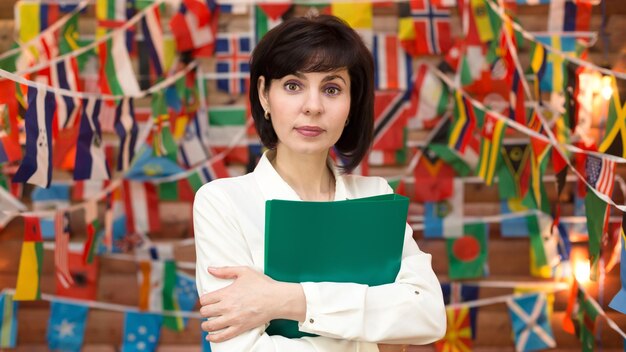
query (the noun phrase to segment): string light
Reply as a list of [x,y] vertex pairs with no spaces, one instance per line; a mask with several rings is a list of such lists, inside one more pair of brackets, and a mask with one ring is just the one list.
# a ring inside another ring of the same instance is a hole
[[574,272],[575,270],[575,276],[577,280],[580,284],[584,284],[589,282],[590,280],[590,264],[589,260],[576,260],[575,263]]
[[613,92],[612,81],[611,76],[603,76],[601,80],[601,84],[600,93],[602,97],[606,100],[608,100],[612,98]]

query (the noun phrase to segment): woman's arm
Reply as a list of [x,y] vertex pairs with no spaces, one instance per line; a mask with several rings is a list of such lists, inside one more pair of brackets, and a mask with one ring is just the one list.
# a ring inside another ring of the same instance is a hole
[[[235,281],[231,278],[219,278],[208,273],[208,267],[241,266],[254,267],[251,253],[237,221],[235,208],[228,196],[218,188],[210,184],[202,187],[197,193],[194,201],[193,216],[196,247],[196,280],[200,296],[206,293],[227,289]],[[374,343],[358,342],[326,337],[308,337],[297,339],[290,339],[279,336],[270,336],[265,333],[265,324],[255,327],[229,340],[211,344],[214,352],[248,351],[253,352],[289,351],[342,352],[378,352],[378,346]]]
[[394,283],[370,287],[366,285],[327,282],[319,283],[302,283],[307,303],[307,316],[299,330],[324,336],[363,341],[374,341],[384,343],[428,344],[442,338],[446,330],[446,319],[444,303],[440,285],[431,267],[431,255],[420,251],[412,237],[413,230],[407,224],[401,268]]

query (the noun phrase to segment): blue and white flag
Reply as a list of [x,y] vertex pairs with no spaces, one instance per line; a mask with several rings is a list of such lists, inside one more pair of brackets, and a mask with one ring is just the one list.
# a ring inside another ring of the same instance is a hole
[[109,170],[106,161],[104,146],[100,125],[99,118],[101,102],[99,99],[91,98],[83,102],[84,107],[81,119],[78,141],[77,142],[75,163],[74,176],[74,180],[98,180],[110,178]]
[[137,181],[146,181],[154,178],[171,176],[183,172],[183,169],[169,158],[161,156],[155,156],[152,148],[146,145],[143,145],[136,155],[127,172],[126,177],[127,179]]
[[510,298],[507,301],[515,339],[515,347],[517,352],[526,351],[531,351],[549,348],[554,348],[556,344],[551,328],[550,322],[547,316],[546,303],[546,297],[545,293],[540,293],[526,296]]
[[200,120],[202,118],[199,114],[187,124],[185,134],[180,144],[179,151],[179,162],[181,162],[188,168],[192,167],[208,159],[209,155],[207,148],[201,133]]
[[51,304],[51,310],[47,334],[48,346],[50,350],[73,351],[80,352],[83,342],[87,316],[89,310],[87,306],[58,302],[54,300]]
[[70,203],[70,185],[66,183],[63,184],[54,182],[47,188],[35,187],[31,193],[31,199],[34,209],[37,210],[68,207]]
[[133,98],[125,98],[117,105],[115,113],[115,123],[114,121],[115,130],[120,139],[117,169],[120,171],[128,169],[129,166],[134,156],[135,147],[138,133],[138,126],[135,117]]
[[[78,65],[75,58],[67,58],[51,66],[51,85],[74,92],[79,91]],[[59,128],[72,128],[80,114],[81,99],[77,97],[73,97],[64,95],[56,95],[57,109],[57,120]]]
[[18,303],[13,300],[13,296],[5,293],[0,293],[0,349],[5,348],[15,348],[16,344],[17,330],[17,315]]
[[160,332],[163,319],[161,315],[149,313],[131,312],[127,312],[125,316],[124,325],[124,331],[122,347],[122,352],[143,352],[156,351],[160,336]]
[[[196,305],[199,299],[196,285],[195,278],[190,276],[187,274],[181,271],[177,272],[176,284],[174,292],[176,296],[176,300],[179,305],[179,309],[182,311],[192,311]],[[187,321],[187,317],[183,321],[183,325],[186,325]]]
[[249,72],[249,61],[252,48],[252,37],[242,34],[220,34],[217,39],[215,48],[216,68],[216,73],[230,76],[233,78],[221,79],[216,80],[218,89],[231,94],[241,94],[247,91],[246,82]]
[[164,72],[164,63],[165,59],[164,50],[163,30],[161,25],[159,7],[156,6],[147,11],[141,21],[141,25],[151,64],[157,77],[162,77]]
[[52,122],[56,107],[56,103],[54,94],[47,92],[43,86],[36,87],[28,87],[28,108],[25,115],[26,144],[24,158],[13,179],[14,182],[25,182],[47,188],[51,182],[52,174]]

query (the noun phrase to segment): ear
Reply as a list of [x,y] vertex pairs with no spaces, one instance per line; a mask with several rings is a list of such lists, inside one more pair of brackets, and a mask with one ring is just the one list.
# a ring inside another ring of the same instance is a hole
[[258,94],[260,102],[264,110],[269,110],[269,101],[266,92],[266,81],[264,76],[260,76],[257,83]]

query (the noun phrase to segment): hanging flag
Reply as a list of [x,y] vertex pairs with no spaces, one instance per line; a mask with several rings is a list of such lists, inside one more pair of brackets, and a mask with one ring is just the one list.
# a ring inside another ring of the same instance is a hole
[[506,129],[506,124],[502,121],[494,117],[491,113],[486,113],[485,120],[481,133],[481,137],[480,155],[477,175],[483,179],[488,186],[492,185],[495,174],[499,168],[500,154],[503,136]]
[[247,90],[247,83],[250,70],[249,65],[250,56],[252,48],[251,38],[247,35],[243,34],[220,34],[217,39],[215,49],[215,69],[218,74],[225,74],[232,78],[223,78],[217,79],[217,88],[222,91],[232,94],[244,94]]
[[148,181],[156,178],[172,176],[183,172],[183,169],[177,164],[166,157],[160,156],[155,156],[151,148],[144,144],[137,153],[132,163],[127,171],[125,178],[134,181]]
[[200,0],[183,0],[180,5],[178,12],[172,16],[169,24],[172,33],[176,41],[176,45],[179,52],[183,52],[210,47],[208,50],[212,52],[212,47],[215,41],[215,37],[217,30],[217,13],[215,8]]
[[68,256],[70,235],[70,225],[69,212],[65,211],[58,211],[55,215],[55,270],[58,282],[60,282],[63,287],[68,288],[74,284],[69,268]]
[[225,161],[228,163],[232,162],[246,164],[249,158],[247,141],[245,137],[246,121],[246,110],[245,106],[233,105],[231,106],[214,106],[210,108],[208,112],[209,118],[209,126],[207,140],[214,153],[216,154],[226,150],[231,146],[233,147],[226,156]]
[[526,195],[529,189],[531,172],[530,163],[530,148],[528,144],[519,144],[510,144],[502,145],[501,151],[502,165],[498,171],[498,186],[500,198],[518,198],[523,199]]
[[69,288],[65,288],[57,277],[56,284],[56,293],[58,296],[72,298],[87,300],[96,300],[97,296],[97,284],[99,276],[98,271],[99,266],[98,257],[95,257],[92,263],[88,264],[84,263],[82,257],[82,253],[70,252],[68,254],[68,265],[70,273],[74,282]]
[[472,104],[457,90],[455,93],[455,106],[452,123],[450,127],[450,131],[448,143],[449,147],[455,149],[461,153],[464,153],[465,149],[476,126],[476,118]]
[[452,45],[450,33],[450,10],[432,4],[430,0],[415,0],[407,4],[399,4],[399,15],[401,18],[399,25],[399,32],[398,36],[406,52],[413,56],[422,55],[442,54],[448,51]]
[[425,148],[414,170],[415,184],[421,187],[415,187],[415,200],[418,202],[435,202],[450,198],[453,191],[453,180],[456,175],[453,168],[447,164],[433,151],[429,148]]
[[522,215],[515,217],[509,217],[511,214],[528,211],[528,208],[522,204],[522,200],[518,198],[501,199],[501,214],[506,217],[501,220],[500,225],[500,232],[502,237],[529,237],[527,219],[526,215]]
[[400,164],[404,163],[406,155],[407,122],[405,110],[406,96],[405,92],[394,92],[376,91],[374,105],[374,138],[373,145],[368,157],[368,161],[370,165],[379,165]]
[[560,258],[558,251],[559,236],[558,232],[552,230],[553,221],[549,216],[542,213],[535,215],[528,215],[526,218],[530,242],[530,252],[531,262],[530,260],[531,275],[547,278],[553,277],[553,268],[559,264]]
[[70,204],[70,185],[65,183],[52,183],[49,188],[45,188],[35,187],[32,191],[30,195],[34,210],[39,210],[61,208],[67,208]]
[[105,41],[99,45],[98,50],[100,64],[99,83],[102,93],[115,95],[134,96],[140,94],[140,89],[133,67],[125,41],[124,31],[114,33],[111,39]]
[[435,343],[435,350],[439,352],[466,351],[472,351],[472,328],[469,317],[469,308],[465,306],[464,307],[454,308],[446,307],[447,325],[446,333],[443,338]]
[[626,315],[626,232],[623,227],[626,226],[626,213],[623,213],[622,219],[622,223],[620,227],[621,252],[620,271],[621,288],[620,289],[610,302],[609,307],[622,313]]
[[[545,73],[541,82],[541,90],[551,92],[562,92],[565,87],[565,59],[559,54],[550,51],[547,55]],[[536,36],[536,39],[540,42],[566,54],[576,55],[576,37],[554,36]]]
[[85,223],[87,226],[87,239],[84,244],[83,255],[83,262],[86,264],[92,263],[97,253],[97,249],[99,246],[101,241],[100,230],[101,225],[98,217],[97,200],[87,201],[84,208]]
[[596,321],[597,317],[600,313],[599,308],[581,287],[575,279],[572,284],[564,318],[563,319],[563,329],[570,334],[576,334],[581,342],[581,350],[587,352],[592,352],[595,348],[595,335]]
[[74,170],[74,179],[79,180],[83,180],[88,179],[92,180],[103,179],[109,179],[110,175],[105,155],[101,129],[99,119],[101,103],[100,99],[90,98],[83,102],[84,109],[81,118],[80,129],[77,146],[75,163],[77,166]]
[[[164,311],[175,312],[180,312],[181,310],[180,302],[176,293],[176,284],[177,280],[176,263],[174,260],[167,260],[164,262],[163,279],[162,301],[163,303],[162,308]],[[169,329],[180,332],[184,330],[184,322],[181,316],[167,316],[163,318],[163,325]]]
[[[464,201],[464,181],[460,178],[454,178],[452,197],[440,202],[424,202],[424,238],[457,238],[463,236],[464,232],[463,209]],[[417,183],[415,187],[420,187]]]
[[509,298],[506,303],[508,307],[515,339],[515,348],[517,352],[528,351],[533,351],[541,349],[552,348],[556,347],[556,344],[547,314],[546,298],[545,293],[540,293],[520,297]]
[[72,201],[83,201],[92,199],[102,191],[106,185],[108,181],[100,180],[84,180],[80,181],[75,181],[72,190]]
[[[199,300],[196,284],[195,278],[181,271],[177,272],[175,292],[175,294],[181,310],[186,312],[194,310]],[[184,317],[183,321],[186,326],[187,318]]]
[[530,136],[531,154],[531,188],[534,199],[538,209],[546,213],[550,213],[550,206],[543,181],[543,177],[549,160],[550,160],[549,156],[551,151],[551,146],[549,142]]
[[396,34],[384,33],[376,33],[373,38],[373,53],[375,69],[375,87],[379,90],[398,90],[405,91],[409,90],[411,86],[412,72],[412,58],[399,46],[399,41]]
[[118,162],[117,168],[119,172],[127,170],[130,164],[131,160],[133,160],[138,131],[138,126],[136,122],[134,108],[134,103],[132,98],[125,98],[119,102],[116,108],[115,115],[115,130],[120,139],[119,153],[117,158]]
[[330,2],[330,14],[338,17],[344,20],[352,28],[358,33],[365,44],[368,48],[372,49],[373,37],[373,4],[369,2]]
[[15,294],[13,298],[16,300],[38,300],[40,297],[40,280],[43,258],[43,243],[41,234],[41,230],[38,219],[35,217],[24,216],[24,241],[22,245],[21,255],[16,286]]
[[22,159],[22,151],[19,142],[19,132],[17,116],[17,104],[12,93],[15,89],[14,83],[10,80],[0,79],[0,89],[6,96],[0,98],[0,163],[17,161]]
[[29,87],[28,92],[28,108],[25,115],[26,145],[24,158],[19,168],[13,178],[13,182],[24,182],[33,184],[47,188],[50,184],[52,176],[52,124],[53,116],[56,106],[54,94],[46,91],[43,86],[38,86],[37,88]]
[[419,65],[415,75],[415,80],[411,94],[409,106],[407,111],[409,122],[408,120],[409,127],[413,129],[432,128],[447,109],[449,94],[447,86],[435,75],[431,72],[426,64]]
[[186,131],[180,144],[178,158],[180,162],[188,168],[193,167],[209,158],[210,153],[208,153],[207,147],[202,134],[200,123],[201,116],[199,114],[189,122],[186,127]]
[[160,336],[160,331],[162,323],[162,316],[154,314],[127,311],[125,314],[122,347],[121,345],[122,351],[156,351]]
[[565,32],[569,31],[582,32],[588,31],[589,29],[593,3],[590,1],[563,0],[559,1],[554,1],[550,2],[548,17],[548,25],[547,30],[551,32]]
[[223,159],[215,159],[208,165],[204,165],[197,169],[188,176],[188,181],[195,194],[201,186],[215,179],[229,176],[228,172],[225,166]]
[[74,351],[79,352],[82,348],[83,340],[85,331],[87,315],[89,309],[87,306],[53,301],[51,304],[47,335],[48,346],[50,350]]
[[17,318],[18,302],[14,301],[13,296],[6,293],[0,292],[0,348],[15,348],[16,346],[18,324],[17,323]]
[[626,157],[626,104],[622,104],[616,80],[614,76],[610,76],[611,86],[613,92],[608,104],[608,113],[605,132],[604,136],[598,150],[601,152],[610,154],[622,157]]
[[293,5],[289,2],[279,3],[269,2],[267,3],[259,3],[254,7],[255,17],[255,42],[258,43],[259,41],[267,32],[283,22],[283,17],[289,12]]
[[[456,281],[453,281],[449,283],[442,283],[441,286],[445,305],[456,304],[467,302],[475,301],[479,299],[479,286],[470,284],[461,283]],[[477,329],[477,321],[478,307],[469,308],[469,318],[471,329],[471,338],[475,340]]]
[[[51,66],[51,86],[60,88],[75,92],[80,92],[77,59],[73,57],[68,57]],[[63,95],[56,95],[56,99],[57,109],[56,114],[59,129],[64,128],[69,128],[73,126],[80,115],[81,102],[80,98]]]
[[476,278],[486,276],[488,271],[487,264],[488,250],[487,252],[488,225],[484,223],[464,224],[464,235],[460,237],[446,239],[446,246],[449,263],[449,277],[454,280],[459,279]]
[[471,21],[471,25],[476,29],[479,38],[481,42],[485,43],[495,39],[495,35],[493,29],[490,17],[491,13],[492,13],[489,8],[489,4],[487,4],[486,0],[470,0],[470,5],[471,17],[473,21]]
[[160,223],[158,201],[158,193],[155,185],[151,183],[143,182],[124,181],[124,200],[126,209],[128,233],[134,233],[145,234],[149,232],[154,232],[160,228]]
[[153,68],[154,72],[158,78],[162,77],[164,73],[164,63],[165,59],[164,54],[163,31],[161,25],[159,6],[153,6],[152,8],[146,11],[141,21],[142,30],[146,44],[150,60],[151,67]]
[[137,273],[139,292],[139,300],[138,305],[139,309],[144,311],[157,310],[161,310],[163,307],[163,297],[164,275],[165,262],[161,260],[143,260],[138,262],[139,269]]

